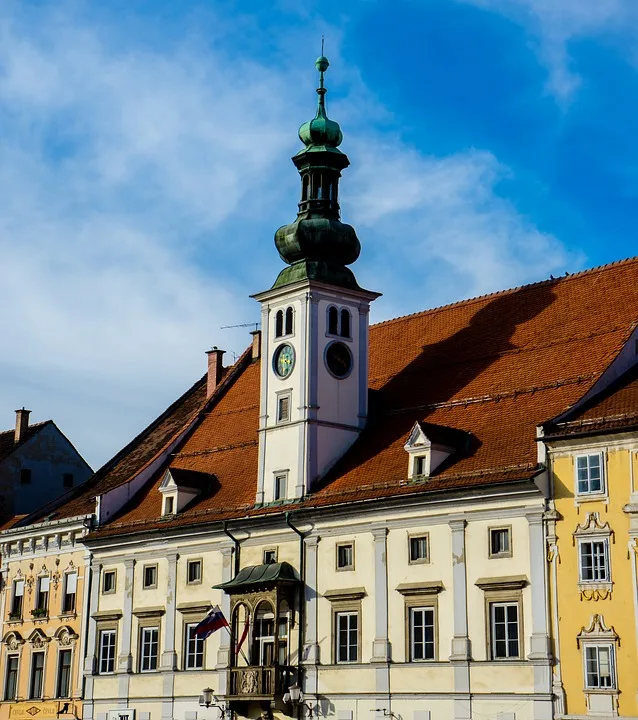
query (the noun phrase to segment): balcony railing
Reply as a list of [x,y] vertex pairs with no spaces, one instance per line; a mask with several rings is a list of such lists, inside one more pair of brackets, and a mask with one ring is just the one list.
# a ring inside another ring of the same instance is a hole
[[235,699],[248,699],[273,698],[278,695],[283,695],[294,681],[294,668],[287,666],[246,666],[230,668],[230,691],[228,695]]

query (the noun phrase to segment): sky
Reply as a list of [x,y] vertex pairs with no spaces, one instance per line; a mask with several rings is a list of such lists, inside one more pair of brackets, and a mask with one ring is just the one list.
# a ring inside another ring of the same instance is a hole
[[16,408],[27,406],[34,422],[52,418],[96,470],[205,373],[207,348],[222,347],[228,364],[250,344],[249,327],[223,327],[259,322],[259,306],[249,295],[269,288],[283,265],[272,243],[275,229],[295,219],[300,180],[289,158],[300,148],[297,127],[315,114],[317,76],[314,66],[323,35],[330,67],[326,76],[328,116],[340,122],[351,166],[344,172],[340,191],[343,220],[356,226],[363,252],[353,269],[361,286],[384,293],[373,305],[372,322],[633,256],[638,188],[638,4],[633,0],[293,0],[179,0],[110,0],[106,3],[60,0],[4,0],[0,5],[0,306],[3,310],[0,350],[0,427],[13,428]]

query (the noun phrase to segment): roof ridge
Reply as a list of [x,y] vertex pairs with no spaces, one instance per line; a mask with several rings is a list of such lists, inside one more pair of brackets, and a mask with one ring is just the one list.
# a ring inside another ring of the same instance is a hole
[[[41,428],[49,423],[53,423],[53,419],[49,419],[35,423],[30,423],[27,429],[30,430],[34,428]],[[0,435],[14,434],[16,429],[8,429],[10,430],[0,431]]]
[[387,319],[371,325],[370,329],[388,325],[396,322],[436,313],[453,308],[463,306],[468,306],[488,298],[494,298],[548,284],[552,284],[559,281],[564,282],[580,278],[587,275],[605,271],[617,266],[638,262],[638,256],[633,256],[576,272],[560,276],[547,278],[539,281],[499,290],[427,309]]

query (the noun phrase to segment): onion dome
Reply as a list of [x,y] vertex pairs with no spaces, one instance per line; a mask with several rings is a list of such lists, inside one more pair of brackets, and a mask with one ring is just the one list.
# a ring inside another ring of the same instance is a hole
[[316,60],[315,65],[320,74],[320,86],[317,91],[319,97],[317,112],[315,118],[303,124],[299,130],[299,137],[306,147],[315,146],[324,146],[336,148],[341,144],[343,137],[339,124],[327,117],[325,105],[325,94],[328,92],[324,86],[324,74],[329,66],[327,58],[322,55]]
[[318,109],[315,118],[300,127],[299,136],[305,146],[292,159],[300,174],[302,184],[298,215],[294,222],[279,228],[275,235],[275,244],[281,258],[291,267],[285,268],[279,275],[273,287],[279,287],[298,281],[310,279],[341,287],[360,289],[351,270],[346,266],[356,261],[362,248],[353,227],[341,222],[338,195],[341,171],[349,165],[348,157],[338,148],[343,138],[339,124],[326,116],[324,74],[330,64],[322,54],[315,63],[320,76]]

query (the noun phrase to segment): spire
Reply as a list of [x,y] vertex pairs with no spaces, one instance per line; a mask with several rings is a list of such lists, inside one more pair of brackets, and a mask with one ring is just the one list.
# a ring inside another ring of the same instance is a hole
[[329,62],[323,54],[314,63],[319,73],[318,103],[315,117],[301,126],[299,130],[299,137],[304,146],[292,159],[300,174],[302,187],[297,220],[279,229],[275,235],[275,244],[282,259],[291,266],[279,273],[274,288],[305,279],[313,279],[333,285],[355,289],[359,288],[353,273],[347,266],[359,258],[360,244],[353,227],[341,222],[338,200],[338,188],[341,171],[349,165],[349,159],[338,147],[344,139],[339,124],[327,117],[325,98],[327,91],[324,82],[324,75],[329,66]]

